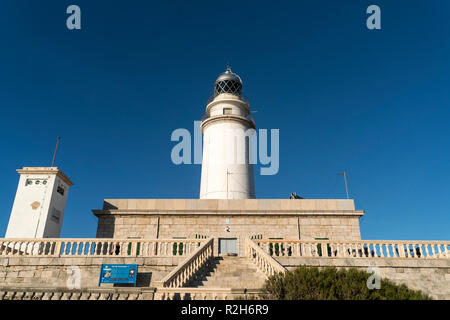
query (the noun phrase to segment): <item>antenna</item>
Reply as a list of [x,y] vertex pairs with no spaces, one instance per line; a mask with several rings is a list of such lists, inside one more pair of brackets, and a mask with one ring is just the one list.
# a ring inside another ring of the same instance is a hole
[[55,160],[58,147],[59,143],[59,142],[61,138],[62,137],[58,136],[56,146],[54,151],[53,158],[51,166],[52,168],[54,165]]
[[338,173],[338,175],[342,175],[344,176],[346,191],[347,199],[349,199],[348,188],[347,179],[346,172],[345,169],[343,173]]
[[228,178],[229,172],[227,168],[227,178],[226,182],[227,184],[227,199],[229,199],[228,193],[229,195],[228,182]]
[[232,72],[231,71],[231,67],[229,63],[230,62],[227,62],[226,67],[226,71]]

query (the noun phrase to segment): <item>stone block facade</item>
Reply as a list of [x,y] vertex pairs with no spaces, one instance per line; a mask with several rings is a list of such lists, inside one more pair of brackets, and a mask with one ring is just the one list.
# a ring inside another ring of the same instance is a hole
[[[363,211],[355,210],[353,200],[329,199],[256,199],[234,200],[178,199],[109,199],[104,201],[103,210],[92,210],[98,218],[97,238],[116,238],[167,239],[180,238],[193,239],[197,237],[232,238],[237,240],[239,254],[243,255],[243,248],[242,244],[245,238],[252,237],[313,240],[318,239],[343,240],[353,241],[361,239],[359,224],[359,218],[363,215]],[[216,242],[215,249],[219,248]]]
[[[6,257],[0,259],[0,279],[1,287],[30,288],[30,287],[67,289],[67,282],[69,277],[74,273],[68,269],[75,266],[80,269],[80,289],[87,289],[98,288],[98,284],[100,273],[101,264],[138,264],[138,271],[137,286],[146,288],[150,287],[154,287],[154,283],[159,281],[184,259],[184,257],[131,258],[87,257],[62,258],[54,257]],[[101,284],[102,288],[112,287],[112,284]],[[127,285],[114,285],[117,286],[129,286]]]
[[[19,257],[1,257],[0,262],[0,291],[7,292],[11,291],[23,293],[29,291],[43,291],[80,293],[85,292],[87,296],[96,295],[103,292],[108,293],[119,290],[129,290],[127,294],[138,295],[140,299],[154,299],[153,294],[157,282],[162,279],[180,263],[184,260],[184,257],[159,257],[149,258],[129,257],[125,258],[87,257],[65,258]],[[289,270],[301,265],[322,267],[333,266],[340,268],[348,268],[353,267],[367,271],[367,267],[379,267],[381,278],[386,278],[398,284],[405,284],[411,289],[423,291],[436,299],[450,299],[450,259],[400,259],[378,258],[333,258],[273,257],[281,264]],[[122,288],[129,285],[102,284],[99,289],[98,284],[101,263],[138,264],[137,288]],[[81,273],[81,289],[68,289],[67,284],[70,274],[67,269],[72,266],[79,266]],[[239,288],[243,293],[245,288]],[[200,290],[196,288],[192,290]]]

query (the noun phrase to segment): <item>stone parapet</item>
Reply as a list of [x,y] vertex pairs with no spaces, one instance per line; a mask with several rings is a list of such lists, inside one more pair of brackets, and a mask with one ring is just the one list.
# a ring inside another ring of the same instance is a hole
[[135,214],[157,212],[161,214],[174,213],[194,213],[198,214],[205,213],[214,213],[227,212],[256,214],[265,213],[301,214],[321,213],[325,214],[330,213],[344,213],[362,216],[365,212],[360,210],[355,210],[354,199],[105,199],[102,210],[93,210],[95,215],[112,214],[119,212],[124,213],[126,212]]

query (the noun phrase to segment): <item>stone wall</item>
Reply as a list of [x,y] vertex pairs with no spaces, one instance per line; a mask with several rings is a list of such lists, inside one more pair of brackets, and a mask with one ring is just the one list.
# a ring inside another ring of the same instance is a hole
[[[13,298],[12,292],[18,292],[17,299],[25,299],[25,292],[30,299],[36,294],[43,300],[43,292],[47,292],[48,299],[64,299],[63,295],[65,292],[68,299],[121,299],[119,294],[121,290],[125,292],[121,297],[125,299],[153,299],[155,283],[159,281],[184,259],[183,257],[133,258],[103,258],[89,257],[69,258],[1,257],[0,262],[0,292],[6,293]],[[437,299],[450,299],[450,259],[416,259],[362,258],[323,258],[273,257],[289,270],[301,265],[322,267],[333,266],[340,268],[355,267],[366,272],[368,267],[379,267],[381,277],[389,279],[398,284],[404,284],[415,290],[421,290]],[[133,264],[137,263],[139,267],[137,288],[123,288],[131,285],[122,285],[102,284],[100,289],[98,285],[101,263]],[[79,266],[81,273],[81,288],[77,290],[68,290],[67,284],[70,274],[67,269],[71,266]],[[99,293],[104,293],[103,298]]]
[[[36,287],[67,288],[67,281],[72,273],[69,268],[73,266],[79,267],[81,272],[81,289],[86,288],[97,288],[100,274],[101,264],[138,264],[138,270],[137,287],[153,287],[155,282],[159,281],[186,257],[131,258],[81,257],[67,258],[39,257],[0,257],[0,280],[1,286],[30,287]],[[126,284],[122,285],[102,284],[101,287],[124,286],[130,286]]]
[[358,259],[350,258],[328,258],[324,257],[318,258],[280,257],[273,257],[290,271],[300,265],[321,267],[334,266],[338,268],[347,268],[354,267],[361,270],[367,271],[367,267],[378,267],[382,278],[387,278],[397,284],[405,284],[409,288],[415,290],[420,290],[436,299],[450,299],[450,259],[411,259],[367,258]]

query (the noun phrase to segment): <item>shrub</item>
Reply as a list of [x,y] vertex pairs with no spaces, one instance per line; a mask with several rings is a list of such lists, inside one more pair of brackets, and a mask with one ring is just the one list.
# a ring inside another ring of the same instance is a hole
[[347,270],[343,269],[338,270],[334,267],[327,267],[320,269],[316,267],[309,267],[301,266],[292,271],[288,271],[284,274],[277,274],[269,278],[266,282],[263,288],[263,297],[266,299],[289,300],[398,300],[421,300],[432,299],[420,291],[409,290],[405,285],[397,285],[386,279],[381,279],[380,284],[380,289],[369,289],[367,286],[367,280],[373,274],[353,268]]

